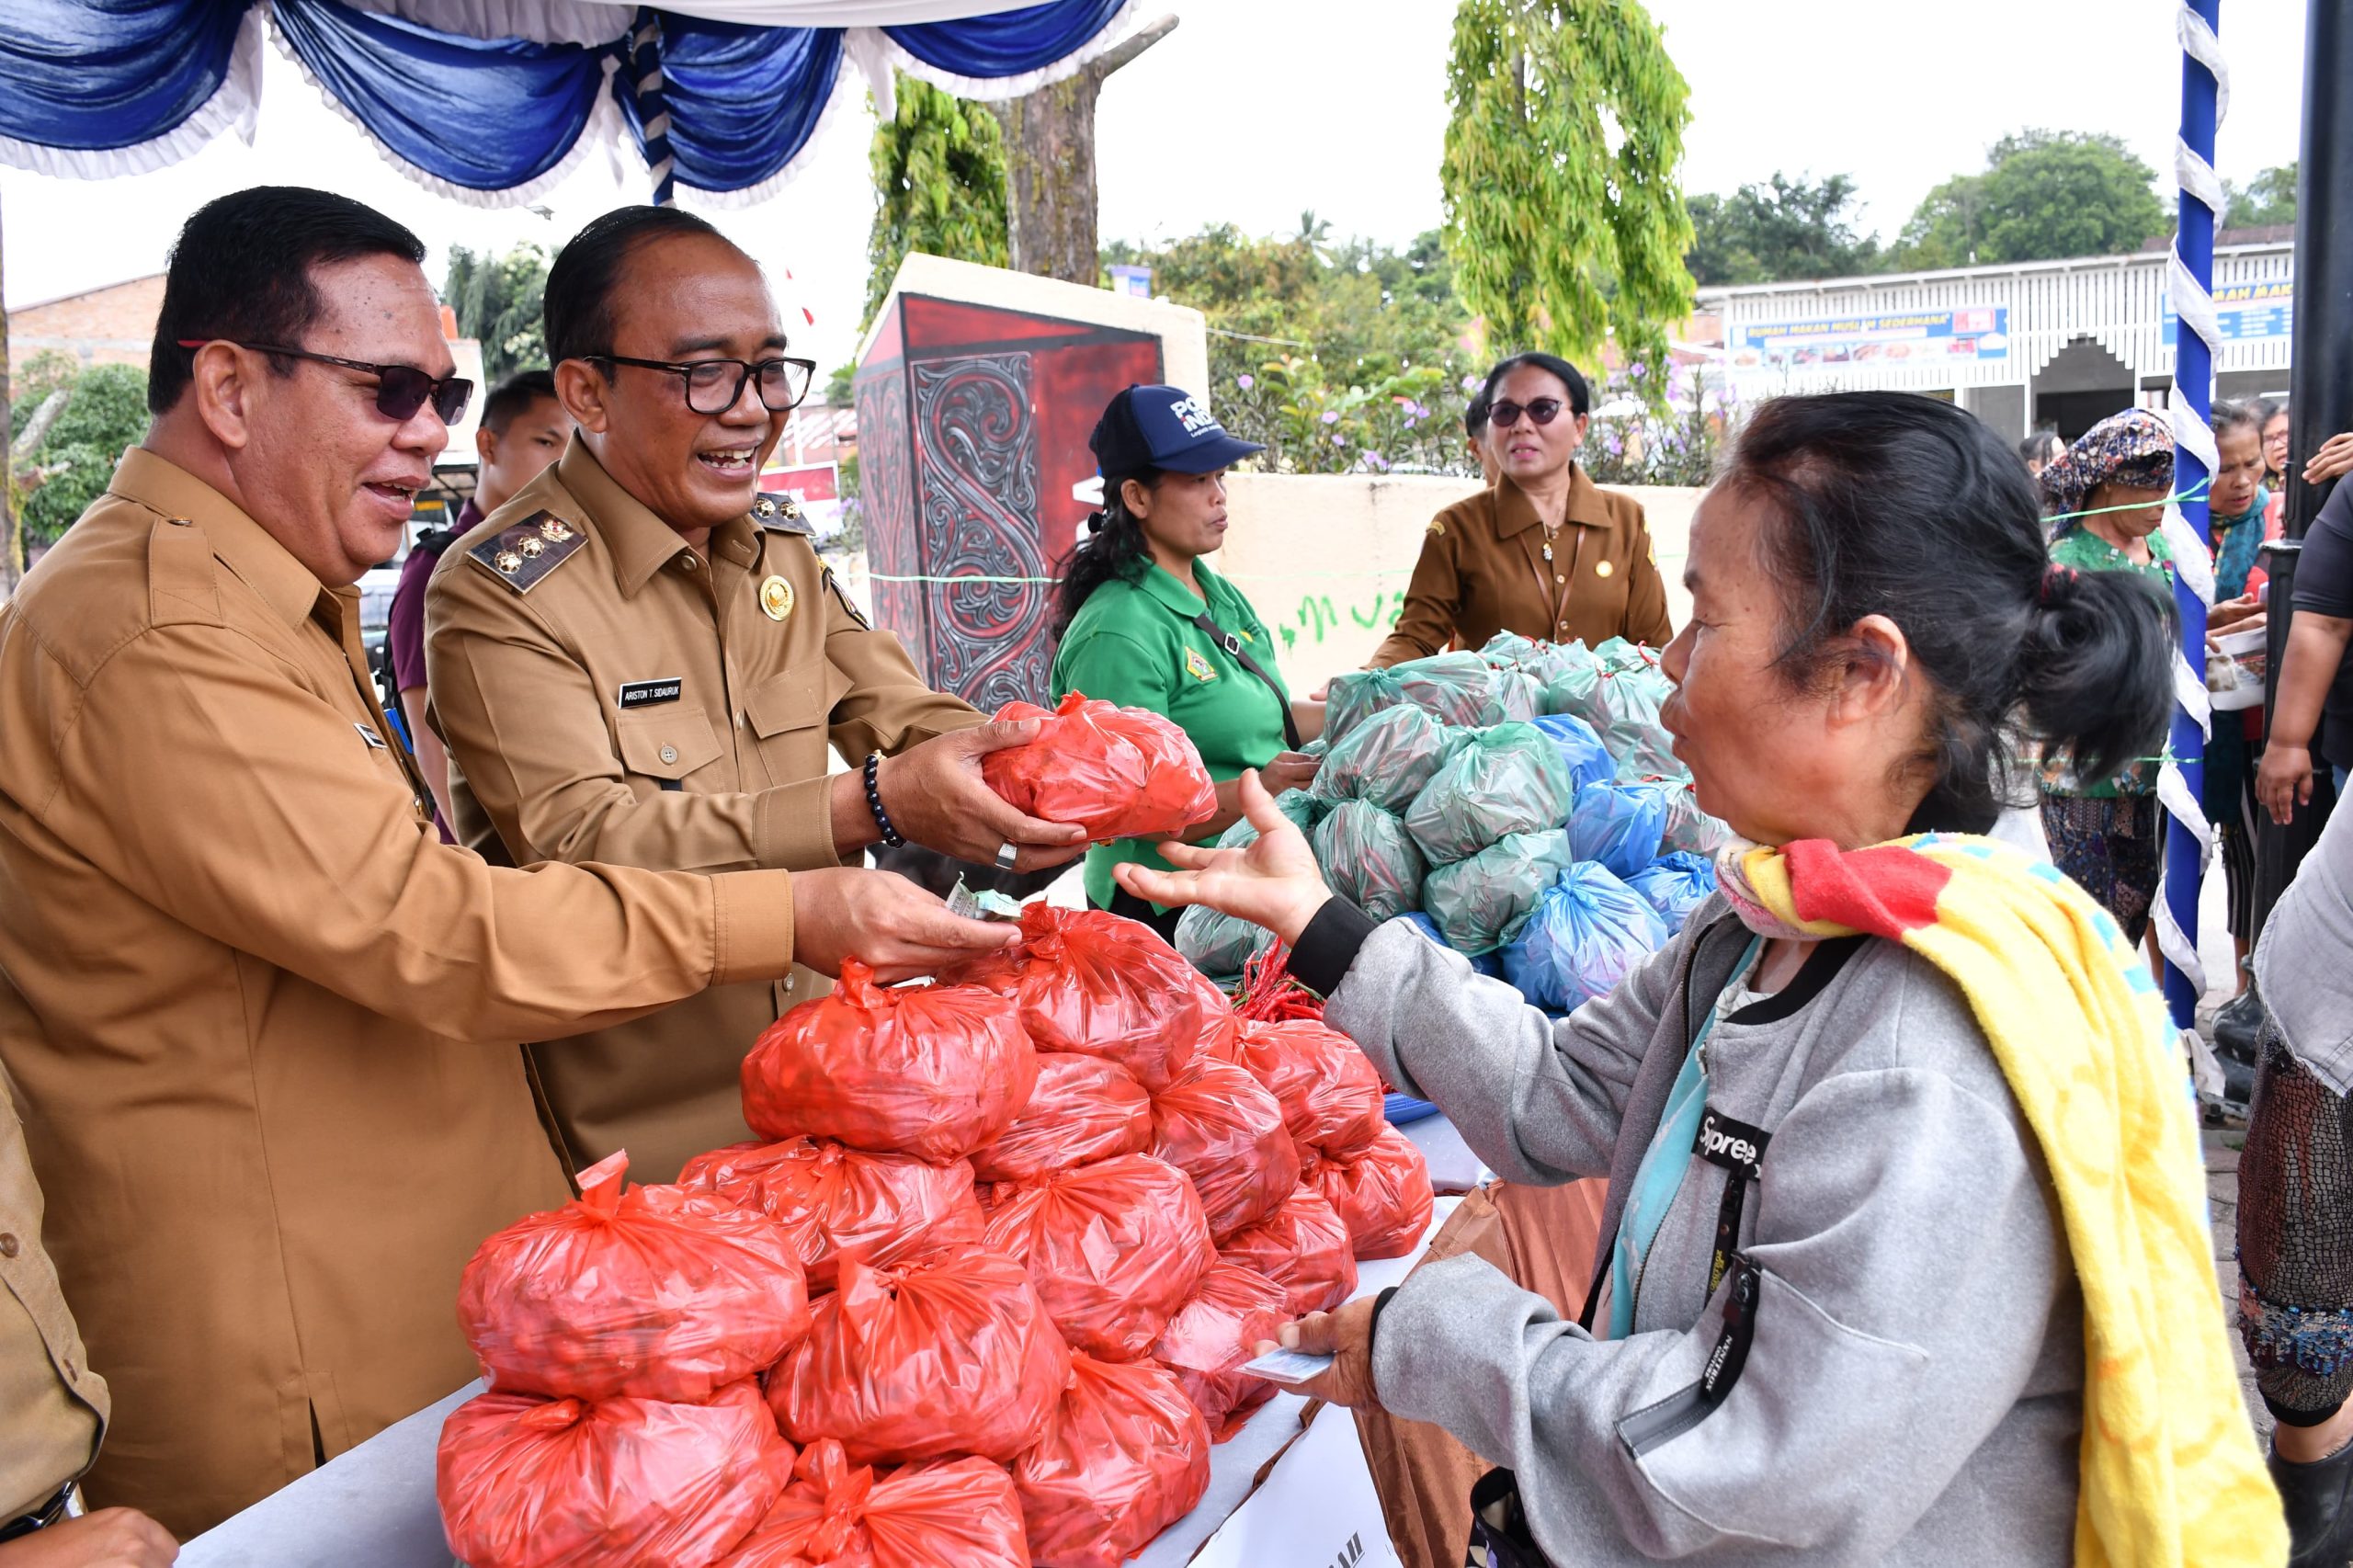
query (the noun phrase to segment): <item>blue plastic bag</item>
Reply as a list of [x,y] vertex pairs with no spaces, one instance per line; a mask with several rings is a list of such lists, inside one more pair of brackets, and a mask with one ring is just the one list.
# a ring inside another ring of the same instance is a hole
[[[1427,914],[1416,911],[1402,916],[1435,945],[1451,949],[1443,934]],[[1498,978],[1502,975],[1501,961],[1494,953],[1477,955],[1463,955],[1475,972]]]
[[1668,806],[1666,787],[1657,783],[1603,782],[1581,790],[1568,821],[1569,842],[1576,861],[1598,861],[1620,879],[1633,875],[1658,858]]
[[1574,793],[1566,766],[1552,739],[1529,722],[1497,725],[1468,734],[1440,766],[1404,814],[1405,824],[1434,867],[1466,859],[1512,834],[1542,832],[1563,824]]
[[1568,1011],[1615,988],[1630,971],[1667,941],[1669,933],[1657,913],[1644,898],[1599,864],[1581,861],[1543,892],[1515,938],[1501,951],[1506,977],[1536,1006]]
[[1552,738],[1569,771],[1574,790],[1580,791],[1588,784],[1608,780],[1615,777],[1616,764],[1599,736],[1589,723],[1571,714],[1548,714],[1533,721],[1535,727]]
[[1695,909],[1717,890],[1718,881],[1713,862],[1689,852],[1668,852],[1646,868],[1625,880],[1628,886],[1643,896],[1662,917],[1671,934],[1679,933]]

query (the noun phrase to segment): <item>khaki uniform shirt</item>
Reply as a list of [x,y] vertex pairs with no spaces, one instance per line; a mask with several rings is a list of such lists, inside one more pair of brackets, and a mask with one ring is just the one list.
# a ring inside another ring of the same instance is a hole
[[0,1082],[0,1524],[40,1508],[64,1485],[85,1471],[97,1455],[110,1405],[107,1385],[89,1367],[83,1343],[42,1242],[43,1198],[34,1177],[13,1099]]
[[24,581],[0,621],[0,1058],[17,1086],[31,1157],[50,1199],[48,1245],[115,1407],[108,1444],[88,1483],[94,1503],[143,1507],[180,1537],[198,1532],[460,1385],[475,1372],[453,1312],[460,1269],[487,1233],[568,1195],[540,1129],[516,1042],[582,1024],[596,1028],[719,983],[786,973],[792,946],[790,882],[773,872],[710,879],[611,868],[502,870],[438,840],[363,673],[356,589],[330,589],[219,492],[148,451],[132,449],[104,494]]
[[1591,647],[1618,635],[1659,649],[1673,638],[1665,591],[1641,505],[1631,497],[1595,486],[1581,467],[1574,465],[1563,527],[1552,542],[1553,561],[1543,561],[1544,533],[1533,502],[1507,478],[1446,508],[1429,525],[1398,624],[1369,663],[1381,667],[1460,647],[1478,649],[1500,630],[1554,643],[1581,639]]
[[[616,482],[576,437],[559,462],[445,552],[426,592],[428,686],[435,722],[450,750],[450,794],[460,841],[499,863],[597,860],[668,869],[818,869],[843,864],[831,835],[828,745],[857,760],[983,722],[971,706],[926,687],[896,637],[871,629],[841,595],[796,520],[779,507],[714,528],[705,559]],[[823,993],[822,978],[801,969],[785,984],[717,988],[648,1018],[530,1049],[550,1117],[575,1169],[626,1147],[634,1176],[667,1181],[692,1154],[750,1136],[740,1115],[740,1061],[781,1008]]]

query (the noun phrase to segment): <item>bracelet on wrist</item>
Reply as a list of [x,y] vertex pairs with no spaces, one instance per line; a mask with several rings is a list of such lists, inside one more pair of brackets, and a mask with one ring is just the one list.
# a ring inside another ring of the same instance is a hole
[[881,755],[878,752],[870,753],[863,765],[863,786],[868,805],[885,846],[892,847],[903,846],[906,841],[896,829],[884,808],[879,791],[879,767]]

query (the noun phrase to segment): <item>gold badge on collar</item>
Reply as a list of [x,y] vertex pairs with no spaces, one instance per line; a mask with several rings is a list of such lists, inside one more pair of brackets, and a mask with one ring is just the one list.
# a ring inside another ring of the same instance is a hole
[[1607,578],[1613,574],[1614,568],[1612,562],[1606,558],[1597,562],[1595,570],[1597,576]]
[[795,599],[792,585],[781,576],[770,575],[763,581],[759,592],[761,608],[770,619],[779,622],[786,620],[793,609]]

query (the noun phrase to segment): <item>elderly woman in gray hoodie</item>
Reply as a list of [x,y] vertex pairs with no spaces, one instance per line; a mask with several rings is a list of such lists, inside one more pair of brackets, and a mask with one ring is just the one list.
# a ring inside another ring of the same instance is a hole
[[[1176,873],[1121,868],[1129,891],[1164,904],[1203,903],[1266,926],[1293,946],[1292,968],[1398,1090],[1436,1101],[1499,1176],[1531,1185],[1611,1176],[1591,1333],[1474,1256],[1423,1265],[1397,1290],[1285,1329],[1285,1344],[1336,1356],[1308,1392],[1438,1424],[1499,1467],[1473,1493],[1481,1544],[1502,1563],[2068,1563],[2087,1528],[2092,1561],[2192,1561],[2215,1532],[2208,1501],[2230,1493],[2235,1551],[2283,1533],[2234,1395],[2216,1301],[2194,1303],[2206,1415],[2226,1400],[2240,1432],[2207,1432],[2208,1472],[2176,1440],[2162,1498],[2095,1502],[2085,1415],[2086,1307],[2043,1149],[1962,988],[1906,943],[1861,935],[1823,940],[1715,899],[1622,987],[1556,1024],[1403,922],[1378,925],[1325,889],[1306,844],[1254,787],[1248,849],[1169,851]],[[1695,611],[1663,659],[1678,688],[1663,715],[1705,807],[1759,846],[1821,841],[1859,867],[1906,834],[1984,834],[2005,803],[2006,739],[2023,730],[2099,769],[2153,746],[2168,705],[2170,655],[2160,602],[2121,574],[2046,571],[2037,500],[2021,467],[1986,426],[1944,403],[1900,393],[1845,393],[1767,403],[1695,517],[1687,573]],[[2178,1126],[2165,1222],[2197,1238],[2196,1158],[2181,1063],[2144,1049],[2120,1058]],[[2135,967],[2111,921],[2109,981]],[[2070,891],[2080,929],[2107,920]]]

